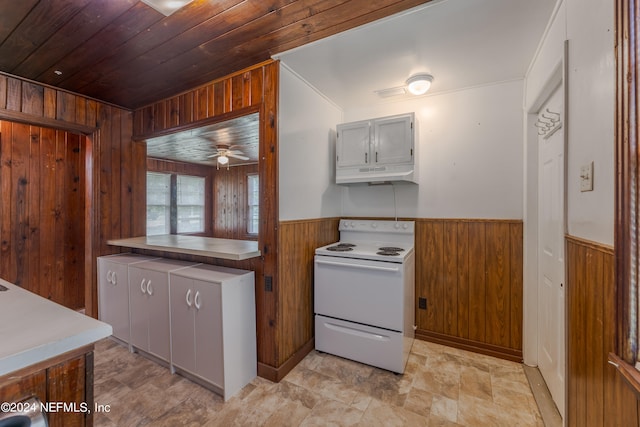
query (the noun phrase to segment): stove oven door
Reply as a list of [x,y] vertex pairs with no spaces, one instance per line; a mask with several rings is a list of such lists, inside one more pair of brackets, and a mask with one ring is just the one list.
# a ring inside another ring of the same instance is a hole
[[403,264],[396,263],[315,255],[314,309],[316,314],[402,332],[404,315],[404,273]]

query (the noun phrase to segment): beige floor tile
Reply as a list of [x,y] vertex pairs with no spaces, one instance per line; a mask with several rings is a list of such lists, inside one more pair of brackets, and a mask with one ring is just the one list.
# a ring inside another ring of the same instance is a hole
[[404,374],[400,375],[331,355],[312,351],[278,384],[257,377],[226,402],[218,395],[136,354],[129,353],[127,348],[111,340],[103,340],[95,346],[95,402],[111,406],[111,412],[95,415],[95,425],[105,427],[128,425],[225,427],[230,426],[447,426],[542,426],[542,421],[521,365],[416,339]]

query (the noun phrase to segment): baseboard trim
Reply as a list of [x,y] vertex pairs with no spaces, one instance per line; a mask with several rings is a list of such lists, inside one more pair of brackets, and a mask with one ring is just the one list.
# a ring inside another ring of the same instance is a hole
[[467,339],[440,334],[435,332],[418,329],[415,334],[415,338],[444,345],[486,355],[520,363],[524,362],[523,361],[522,351],[493,345]]
[[275,367],[258,362],[257,372],[258,376],[269,380],[273,382],[279,382],[299,363],[315,348],[315,339],[313,338],[306,343],[279,367]]

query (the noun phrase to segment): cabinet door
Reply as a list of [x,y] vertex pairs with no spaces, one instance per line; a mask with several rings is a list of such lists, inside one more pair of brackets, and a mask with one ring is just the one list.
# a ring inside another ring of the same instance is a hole
[[130,343],[134,346],[147,352],[149,347],[148,330],[148,296],[146,292],[146,285],[145,270],[134,267],[129,267],[129,290],[130,312]]
[[148,351],[166,361],[170,360],[170,327],[169,304],[168,273],[164,272],[152,271],[147,270],[145,273],[147,280],[148,309],[149,341],[149,346]]
[[[194,288],[197,293],[194,297],[195,317],[196,368],[197,374],[219,387],[224,389],[224,363],[234,364],[240,362],[235,360],[223,361],[223,337],[221,287],[219,283],[206,282],[194,280]],[[236,307],[228,309],[240,310],[242,308]],[[233,340],[234,337],[227,337]]]
[[129,335],[129,300],[128,277],[128,265],[112,262],[105,259],[98,259],[99,319],[112,326],[114,336],[128,343],[130,338]]
[[380,119],[376,119],[373,123],[373,138],[374,142],[373,146],[373,161],[378,164],[390,164],[409,163],[413,162],[413,122],[412,115],[403,115]]
[[172,364],[176,366],[189,371],[195,374],[195,353],[194,316],[195,308],[193,304],[195,293],[193,289],[193,280],[184,277],[176,276],[171,276],[170,296],[171,314],[172,359]]
[[338,167],[343,167],[367,165],[371,162],[370,153],[370,123],[367,121],[337,125],[337,132],[336,155],[336,163]]

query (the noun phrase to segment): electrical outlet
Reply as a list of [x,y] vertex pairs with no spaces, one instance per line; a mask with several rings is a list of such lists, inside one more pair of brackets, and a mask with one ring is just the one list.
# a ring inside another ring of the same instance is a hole
[[580,191],[583,192],[589,191],[593,191],[593,168],[594,164],[592,160],[589,164],[581,166],[580,171]]
[[427,299],[423,297],[420,297],[418,303],[419,301],[419,309],[425,309],[426,311],[427,305]]
[[272,276],[265,276],[264,281],[265,279],[265,292],[272,292],[273,290],[273,285]]

